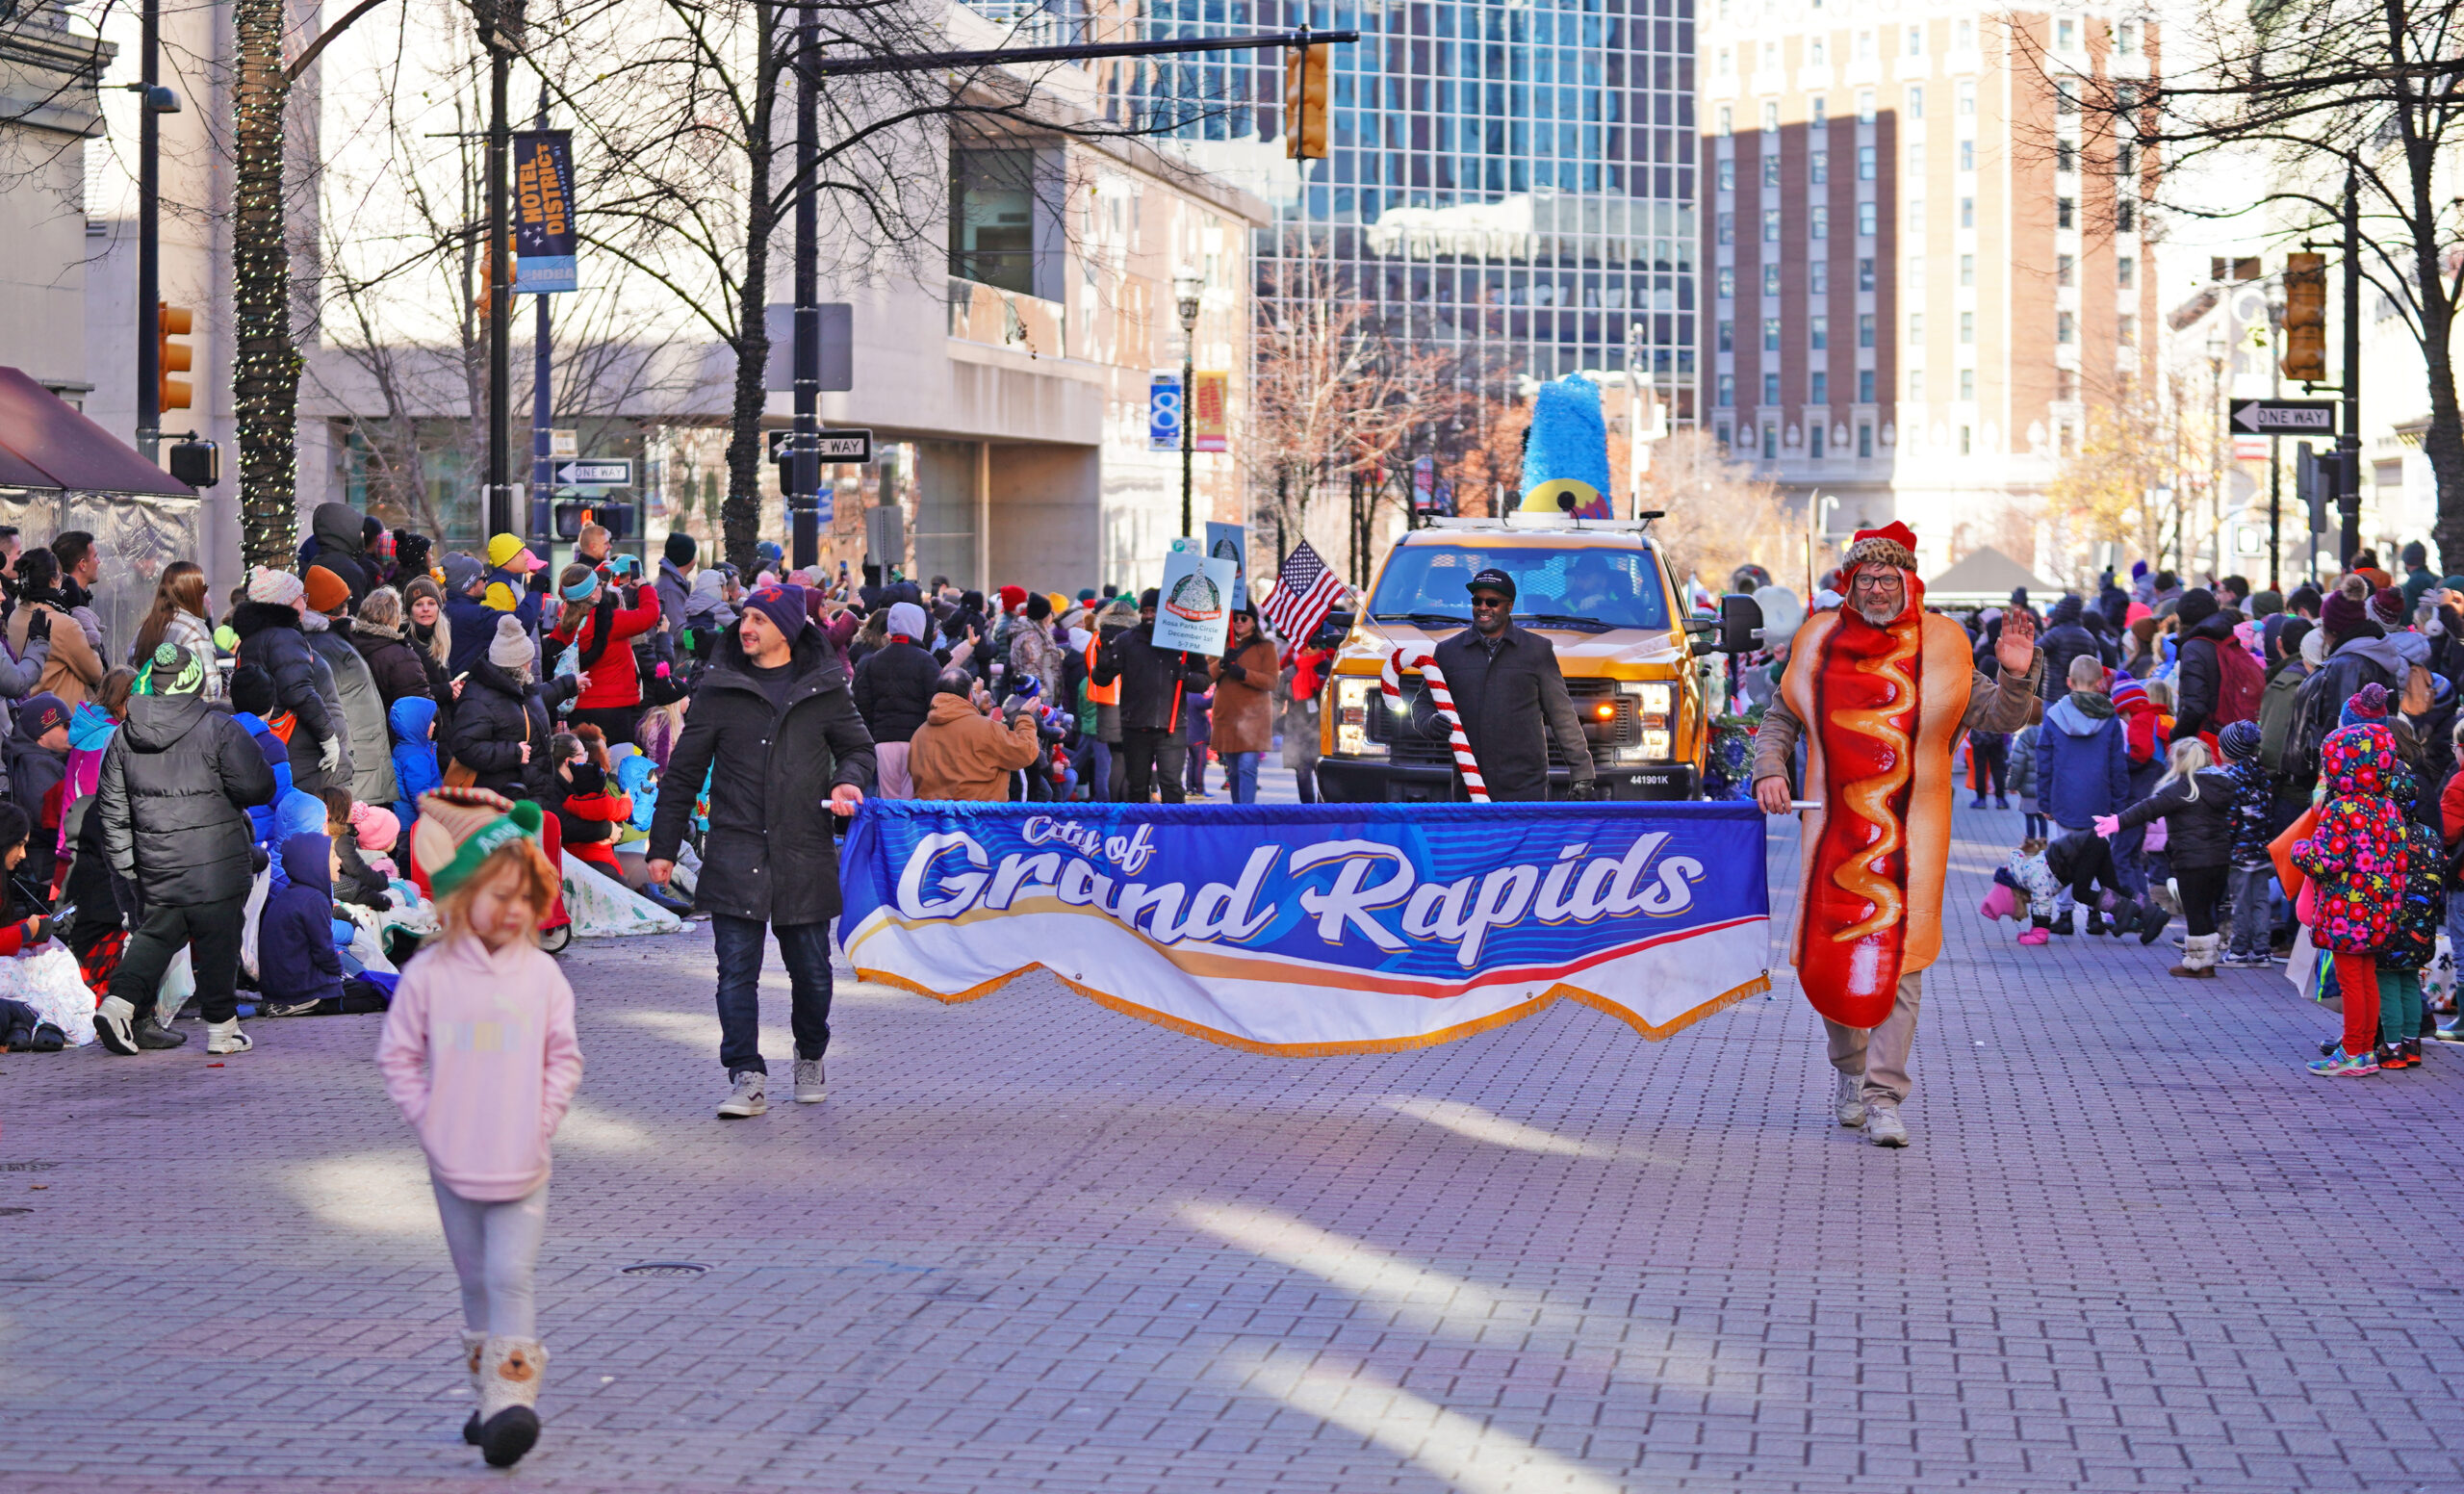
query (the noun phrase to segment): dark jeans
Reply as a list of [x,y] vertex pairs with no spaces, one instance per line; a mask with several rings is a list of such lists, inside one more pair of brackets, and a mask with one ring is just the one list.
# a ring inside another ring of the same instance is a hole
[[2003,739],[1982,744],[1971,737],[1971,751],[1979,767],[1973,792],[1981,800],[1989,791],[1997,797],[2007,796],[2009,740]]
[[[718,971],[716,1001],[722,1031],[721,1066],[731,1074],[747,1070],[768,1073],[759,1049],[759,981],[763,960],[765,924],[760,920],[713,914],[711,920]],[[798,1059],[823,1058],[830,1036],[828,1017],[833,989],[828,922],[772,927],[791,982],[791,1035]]]
[[182,947],[191,946],[196,999],[202,1017],[211,1024],[230,1021],[237,1017],[235,986],[246,896],[194,906],[149,905],[126,946],[110,984],[110,995],[129,1002],[141,1017],[153,1009],[166,969]]
[[1188,747],[1166,729],[1123,729],[1122,756],[1127,773],[1125,801],[1141,805],[1149,802],[1150,790],[1160,787],[1163,802],[1174,804],[1187,802],[1181,780]]
[[569,710],[566,714],[568,728],[589,723],[601,727],[609,747],[635,744],[635,732],[643,708],[638,703],[630,706],[609,707]]

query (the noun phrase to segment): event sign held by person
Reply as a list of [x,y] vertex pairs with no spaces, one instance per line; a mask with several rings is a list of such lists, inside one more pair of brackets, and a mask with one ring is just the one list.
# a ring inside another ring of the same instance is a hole
[[1209,521],[1204,525],[1207,554],[1218,559],[1230,559],[1236,567],[1232,594],[1237,602],[1250,600],[1245,562],[1246,528],[1239,524]]
[[860,975],[955,1002],[976,999],[1040,965],[1098,1004],[1201,1039],[1262,1053],[1297,1056],[1393,1050],[1450,1042],[1538,1012],[1561,995],[1600,1010],[1656,1040],[1767,986],[1768,899],[1761,815],[1751,804],[1666,803],[1263,807],[984,804],[869,800],[842,851],[843,947]]
[[1153,635],[1156,649],[1219,656],[1223,652],[1228,631],[1230,609],[1236,598],[1237,561],[1208,556],[1195,539],[1175,538],[1166,559]]

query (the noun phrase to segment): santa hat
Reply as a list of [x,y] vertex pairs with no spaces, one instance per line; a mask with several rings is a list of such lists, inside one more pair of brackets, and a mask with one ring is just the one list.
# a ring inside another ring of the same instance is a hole
[[411,848],[413,863],[439,897],[447,894],[470,876],[500,847],[539,834],[544,817],[538,804],[528,801],[517,803],[486,789],[443,787],[422,795]]
[[1914,549],[1916,537],[1906,525],[1895,521],[1880,528],[1856,531],[1841,566],[1843,574],[1864,564],[1880,564],[1913,572],[1917,564]]

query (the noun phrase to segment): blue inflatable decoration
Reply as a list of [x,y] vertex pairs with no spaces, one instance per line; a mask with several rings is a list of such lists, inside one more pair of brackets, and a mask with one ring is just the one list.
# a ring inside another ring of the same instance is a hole
[[1596,519],[1612,519],[1605,426],[1598,385],[1586,378],[1571,375],[1541,386],[1534,401],[1523,457],[1520,510]]

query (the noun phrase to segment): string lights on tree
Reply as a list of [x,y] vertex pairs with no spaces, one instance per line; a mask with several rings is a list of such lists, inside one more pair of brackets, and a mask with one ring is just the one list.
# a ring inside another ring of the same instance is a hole
[[296,537],[296,393],[301,362],[291,329],[292,293],[284,187],[284,120],[291,80],[283,59],[284,0],[237,0],[233,13],[240,69],[236,115],[235,294],[237,324],[234,403],[237,417],[244,554],[251,565],[288,564]]

